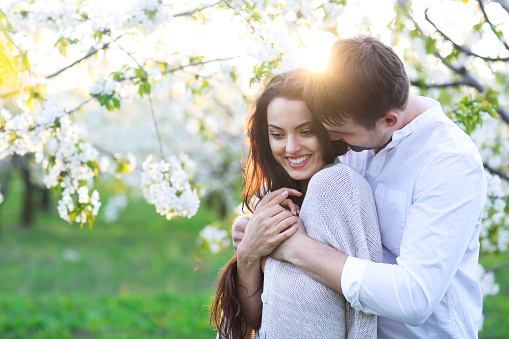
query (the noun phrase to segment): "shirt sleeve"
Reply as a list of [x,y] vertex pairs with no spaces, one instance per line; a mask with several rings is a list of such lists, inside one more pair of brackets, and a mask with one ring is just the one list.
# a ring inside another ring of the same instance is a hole
[[434,157],[423,169],[416,180],[411,204],[406,214],[406,223],[400,248],[400,254],[395,265],[391,264],[374,263],[355,258],[348,258],[342,273],[342,290],[345,297],[355,309],[393,319],[411,325],[420,325],[429,317],[445,294],[467,250],[478,250],[478,227],[485,202],[485,180],[482,165],[469,154],[455,154],[442,153]]

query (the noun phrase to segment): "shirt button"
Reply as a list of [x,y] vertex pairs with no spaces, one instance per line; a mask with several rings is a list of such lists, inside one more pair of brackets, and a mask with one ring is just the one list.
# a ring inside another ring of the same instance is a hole
[[266,337],[265,331],[262,329],[259,330],[259,335],[261,339],[265,339]]
[[264,293],[261,294],[261,299],[264,304],[266,304],[268,300],[267,295]]

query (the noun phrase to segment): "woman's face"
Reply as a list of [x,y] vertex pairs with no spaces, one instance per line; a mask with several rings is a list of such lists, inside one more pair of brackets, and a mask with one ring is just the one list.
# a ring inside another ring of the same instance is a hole
[[312,115],[303,100],[290,100],[283,98],[276,98],[268,104],[267,117],[269,140],[272,153],[277,162],[285,169],[292,179],[297,181],[301,181],[306,184],[313,175],[325,166],[323,159],[323,149],[315,132],[312,120]]

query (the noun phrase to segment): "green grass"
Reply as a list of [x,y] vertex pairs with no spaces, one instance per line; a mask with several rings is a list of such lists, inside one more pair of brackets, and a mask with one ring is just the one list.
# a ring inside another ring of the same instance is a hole
[[[130,203],[128,209],[115,224],[108,224],[97,220],[92,230],[68,224],[59,218],[55,207],[50,215],[38,212],[33,229],[23,229],[17,224],[19,209],[20,187],[13,185],[5,202],[1,207],[0,274],[0,338],[213,338],[215,334],[208,324],[208,306],[213,296],[217,272],[230,254],[225,252],[214,256],[196,245],[199,230],[205,225],[219,219],[213,211],[202,208],[193,219],[179,218],[169,221],[155,213],[154,207],[140,201]],[[75,261],[66,259],[64,255],[69,249],[78,254],[79,259]]]
[[[484,300],[483,311],[484,319],[483,330],[479,333],[479,337],[484,339],[493,338],[509,338],[509,266],[495,272],[495,281],[500,285],[500,291],[497,295],[491,296],[487,296]],[[481,262],[485,268],[493,267],[499,264],[509,262],[509,253],[504,253],[506,254],[493,255],[482,258]]]
[[[208,325],[208,306],[213,295],[217,273],[231,253],[213,255],[195,245],[198,233],[203,226],[220,219],[214,211],[203,207],[193,219],[179,218],[169,221],[157,215],[153,207],[141,201],[133,201],[115,224],[106,224],[99,219],[92,230],[68,224],[59,218],[54,207],[51,214],[38,213],[34,227],[25,231],[17,224],[21,194],[19,185],[14,181],[7,199],[0,207],[0,338],[213,338],[215,334]],[[480,338],[509,338],[509,267],[496,272],[496,280],[500,287],[500,294],[486,297],[484,305],[484,329],[479,333]],[[487,268],[509,261],[509,254],[482,258],[482,264]],[[77,262],[64,259],[64,254],[69,248],[79,255]]]

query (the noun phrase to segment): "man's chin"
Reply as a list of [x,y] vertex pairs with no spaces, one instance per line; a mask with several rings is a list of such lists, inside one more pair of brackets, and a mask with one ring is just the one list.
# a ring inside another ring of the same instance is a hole
[[369,147],[355,146],[349,145],[349,148],[354,151],[357,152],[361,152],[367,150],[373,149],[373,147]]

